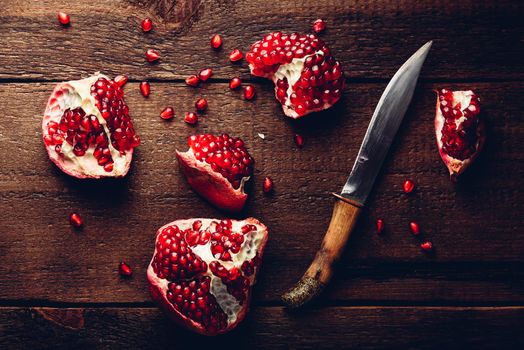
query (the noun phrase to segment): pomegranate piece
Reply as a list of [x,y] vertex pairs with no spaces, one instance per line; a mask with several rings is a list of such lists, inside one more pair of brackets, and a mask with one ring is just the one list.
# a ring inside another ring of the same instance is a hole
[[123,87],[127,82],[128,81],[128,77],[124,75],[119,75],[114,78],[114,82],[120,87]]
[[211,45],[212,48],[216,50],[220,49],[222,45],[223,42],[221,36],[217,34],[216,34],[214,35],[213,35],[210,41]]
[[314,34],[304,34],[294,33],[289,35],[278,32],[268,34],[261,40],[254,43],[246,56],[252,75],[269,78],[274,82],[276,99],[281,103],[285,114],[292,118],[298,118],[313,112],[319,111],[329,108],[339,100],[345,85],[345,79],[340,64],[331,54],[330,50],[321,39]]
[[411,193],[413,190],[415,186],[414,182],[412,180],[408,179],[403,183],[403,191],[406,193]]
[[304,144],[304,140],[302,135],[298,134],[295,134],[294,138],[296,145],[300,148],[302,148]]
[[380,234],[383,232],[384,228],[384,223],[382,219],[379,219],[376,221],[377,233]]
[[424,251],[428,251],[428,252],[433,250],[433,246],[431,242],[427,241],[425,242],[423,242],[420,246],[420,248]]
[[188,112],[185,114],[184,121],[187,123],[191,125],[193,125],[197,123],[198,121],[198,117],[196,113],[192,112]]
[[485,140],[485,132],[482,120],[479,118],[480,108],[480,100],[471,90],[465,91],[454,91],[442,89],[437,92],[437,101],[435,123],[435,127],[438,150],[441,157],[448,169],[452,180],[456,180],[459,175],[476,159],[484,144]]
[[66,26],[70,24],[70,17],[67,13],[60,11],[57,15],[58,21],[64,26]]
[[140,144],[140,138],[135,132],[129,113],[129,109],[124,100],[124,93],[121,87],[114,81],[103,75],[98,74],[85,79],[61,83],[56,86],[48,101],[42,123],[43,140],[50,159],[66,174],[79,178],[121,177],[127,174],[132,159],[133,149]]
[[267,227],[252,217],[242,221],[232,220],[220,220],[199,218],[175,221],[160,228],[156,235],[155,250],[147,272],[149,287],[152,297],[175,322],[193,331],[206,335],[215,335],[225,333],[236,327],[244,318],[247,313],[251,297],[251,292],[259,270],[268,236]]
[[268,193],[272,192],[273,188],[273,181],[270,177],[266,177],[264,180],[263,185],[263,191],[264,193]]
[[131,267],[125,262],[120,262],[118,269],[119,273],[121,276],[128,277],[132,275],[133,273],[133,271]]
[[228,211],[240,211],[244,206],[248,196],[244,191],[244,183],[249,180],[253,172],[254,160],[249,154],[242,140],[225,134],[217,136],[208,134],[192,135],[188,139],[189,150],[184,153],[177,151],[177,156],[180,167],[190,186],[199,194],[215,206]]
[[244,88],[244,98],[247,100],[252,100],[255,96],[256,92],[253,86],[251,85],[246,85]]
[[146,33],[151,31],[153,27],[153,23],[151,19],[149,18],[145,18],[141,23],[141,27],[144,32],[146,32]]
[[191,76],[190,76],[185,79],[185,83],[190,86],[195,87],[199,85],[200,80],[197,75],[193,75]]
[[415,222],[410,222],[410,229],[413,235],[418,235],[420,234],[420,230],[419,225]]
[[241,85],[241,79],[237,77],[235,77],[231,79],[229,83],[229,88],[232,90],[234,90],[240,87]]
[[81,228],[83,225],[83,221],[79,214],[75,213],[71,213],[69,216],[69,218],[70,224],[76,228]]
[[211,68],[208,68],[201,70],[198,75],[198,76],[200,80],[205,82],[206,81],[213,75],[213,71]]
[[314,21],[313,26],[313,31],[318,34],[326,29],[326,24],[322,19],[318,19]]
[[235,49],[230,53],[229,58],[231,62],[236,62],[240,61],[243,57],[243,55],[242,51],[238,49]]
[[207,100],[203,98],[199,98],[195,103],[195,108],[199,111],[201,112],[207,109]]
[[150,86],[149,82],[145,81],[143,82],[141,82],[139,86],[140,87],[140,91],[143,96],[147,98],[150,94]]
[[146,60],[151,63],[156,61],[160,58],[160,54],[156,50],[152,49],[148,49],[146,52],[145,57],[146,55]]
[[173,118],[174,116],[174,111],[172,107],[167,107],[163,109],[160,114],[160,117],[165,120],[169,120]]

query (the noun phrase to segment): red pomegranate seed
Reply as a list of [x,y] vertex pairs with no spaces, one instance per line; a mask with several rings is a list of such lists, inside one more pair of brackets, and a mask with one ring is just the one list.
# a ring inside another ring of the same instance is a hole
[[314,21],[313,26],[313,30],[315,33],[319,33],[325,30],[326,28],[326,24],[322,19],[318,19]]
[[304,142],[303,136],[299,134],[295,134],[294,138],[295,142],[300,149],[303,146]]
[[115,84],[116,82],[119,87],[123,87],[126,84],[128,80],[127,76],[123,75],[119,75],[114,78]]
[[243,53],[239,49],[235,49],[230,53],[229,58],[231,62],[235,62],[240,61],[243,57]]
[[150,86],[149,82],[145,81],[140,83],[140,89],[141,93],[144,97],[148,97],[150,94]]
[[406,193],[411,193],[413,190],[415,186],[414,182],[411,180],[409,179],[405,181],[403,185],[403,191]]
[[152,49],[148,49],[146,52],[146,60],[149,62],[153,62],[157,61],[160,57],[160,55],[157,50]]
[[420,230],[419,225],[415,222],[410,222],[410,227],[411,231],[414,235],[418,235],[420,234]]
[[199,79],[205,82],[206,81],[213,75],[213,71],[211,68],[207,68],[202,70],[201,70],[198,75]]
[[172,107],[167,107],[161,111],[160,116],[161,118],[165,120],[169,120],[173,118],[174,116],[174,111]]
[[186,84],[190,86],[195,87],[199,85],[200,79],[195,75],[194,75],[187,77],[185,80]]
[[247,100],[252,100],[255,96],[256,92],[253,86],[251,85],[246,85],[244,88],[244,98]]
[[422,250],[427,251],[431,251],[433,248],[433,246],[431,242],[427,241],[425,242],[423,242],[420,246]]
[[237,77],[235,77],[231,79],[229,83],[229,88],[232,90],[234,90],[240,87],[241,85],[241,79]]
[[152,30],[153,24],[152,20],[149,18],[145,18],[141,23],[142,30],[145,32],[148,32]]
[[265,193],[269,193],[270,192],[273,190],[273,182],[271,178],[270,177],[266,177],[264,180],[263,185],[263,190]]
[[198,121],[198,117],[196,113],[192,112],[188,112],[185,114],[184,121],[187,123],[193,125],[197,123]]
[[384,227],[384,223],[382,219],[378,219],[376,223],[377,231],[378,234],[381,234],[383,231]]
[[119,275],[128,277],[131,276],[133,274],[133,270],[132,269],[127,263],[122,261],[123,262],[120,262],[118,270],[119,270]]
[[195,106],[197,110],[201,112],[205,110],[206,110],[208,103],[207,105],[207,100],[203,98],[199,98],[195,103]]
[[75,213],[71,213],[69,217],[70,223],[73,226],[77,228],[79,228],[83,226],[83,221],[79,214]]
[[210,42],[213,49],[219,49],[222,45],[222,39],[220,35],[216,34],[214,35],[213,35]]
[[66,26],[70,24],[70,17],[67,13],[60,11],[57,15],[59,21],[62,25]]

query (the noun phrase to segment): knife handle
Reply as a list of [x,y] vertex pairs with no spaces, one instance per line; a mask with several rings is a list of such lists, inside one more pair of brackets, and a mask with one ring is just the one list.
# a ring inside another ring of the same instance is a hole
[[333,193],[337,199],[333,211],[330,223],[321,245],[312,263],[297,284],[282,295],[282,300],[287,306],[295,308],[303,305],[317,296],[323,289],[332,277],[334,264],[339,258],[355,225],[362,206],[360,203],[353,201]]

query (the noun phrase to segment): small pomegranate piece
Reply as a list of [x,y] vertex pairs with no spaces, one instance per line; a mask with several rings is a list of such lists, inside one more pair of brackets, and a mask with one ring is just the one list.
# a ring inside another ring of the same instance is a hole
[[151,19],[149,18],[145,18],[141,23],[142,30],[147,33],[151,31],[153,27],[153,23]]
[[231,62],[236,62],[240,61],[243,57],[243,55],[242,51],[238,49],[235,49],[230,53],[229,58]]
[[140,90],[141,94],[145,97],[149,97],[150,93],[150,83],[146,81],[144,81],[140,83]]
[[406,193],[411,193],[413,190],[415,186],[414,182],[412,180],[408,179],[403,183],[403,191]]
[[299,134],[295,134],[294,139],[296,144],[299,148],[303,147],[304,143],[304,141],[303,136]]
[[231,79],[229,83],[229,88],[232,90],[234,90],[240,87],[241,85],[241,79],[237,77],[235,77]]
[[217,50],[221,48],[223,42],[221,36],[217,34],[216,34],[214,35],[213,35],[210,42],[213,49]]
[[252,288],[256,281],[268,237],[267,227],[252,217],[241,221],[227,219],[223,220],[201,218],[197,219],[178,220],[161,227],[156,234],[155,250],[147,271],[149,286],[152,297],[176,323],[198,333],[209,335],[223,334],[235,328],[244,318],[247,313],[252,293]]
[[313,31],[318,34],[326,29],[326,24],[322,19],[318,19],[314,21],[313,26]]
[[238,211],[242,209],[247,199],[247,195],[244,191],[244,184],[251,176],[253,172],[254,160],[249,154],[242,140],[225,134],[217,136],[208,134],[192,135],[188,139],[189,150],[184,153],[177,151],[177,156],[180,167],[189,184],[195,191],[217,207],[230,211]]
[[213,75],[213,71],[211,68],[208,68],[201,70],[198,75],[198,76],[200,80],[205,82],[206,81]]
[[419,225],[415,222],[410,222],[410,229],[413,235],[418,235],[420,234],[420,230]]
[[195,75],[191,75],[185,79],[185,83],[190,86],[195,87],[199,85],[200,79]]
[[270,177],[266,177],[264,180],[263,185],[263,189],[264,193],[268,193],[272,192],[273,188],[273,181]]
[[382,219],[379,219],[376,221],[377,233],[380,234],[383,232],[384,228],[384,223]]
[[165,120],[169,120],[173,118],[174,116],[174,111],[172,107],[167,107],[163,109],[160,114],[160,117]]
[[83,221],[79,214],[75,213],[71,213],[69,216],[69,218],[70,224],[76,228],[79,228],[83,226]]
[[255,88],[251,85],[246,85],[244,88],[244,98],[247,100],[251,100],[254,98],[256,93]]
[[79,178],[121,177],[127,174],[132,159],[133,149],[140,144],[140,138],[135,132],[129,113],[129,109],[124,100],[124,92],[119,84],[105,76],[99,74],[85,79],[61,83],[57,85],[48,101],[42,123],[43,140],[50,159],[63,171],[67,174]]
[[276,99],[281,103],[285,114],[292,118],[299,118],[313,112],[319,111],[329,108],[339,100],[345,87],[345,78],[340,64],[331,54],[330,50],[321,39],[314,34],[305,34],[293,33],[288,35],[280,32],[269,33],[261,40],[254,43],[246,56],[252,75],[269,78],[274,82]]
[[116,82],[119,87],[123,87],[126,84],[128,80],[127,76],[123,75],[119,75],[114,78],[115,84]]
[[425,241],[427,242],[423,242],[420,246],[423,251],[432,251],[433,247],[432,243],[429,241]]
[[160,55],[157,50],[152,49],[148,49],[146,52],[146,60],[151,63],[156,61],[160,59]]
[[127,277],[131,276],[133,273],[133,271],[131,267],[125,262],[120,262],[118,270],[119,270],[119,274],[122,276]]
[[58,21],[64,26],[66,26],[70,24],[70,17],[67,13],[60,11],[59,11],[57,15]]
[[193,125],[197,123],[198,121],[198,117],[196,113],[192,112],[188,112],[185,114],[184,121],[187,123]]
[[195,102],[195,106],[197,110],[201,112],[207,109],[208,104],[206,99],[202,98],[200,98]]

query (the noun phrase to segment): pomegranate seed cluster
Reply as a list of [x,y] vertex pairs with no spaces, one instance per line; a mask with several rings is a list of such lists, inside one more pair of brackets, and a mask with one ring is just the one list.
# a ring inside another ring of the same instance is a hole
[[233,138],[226,134],[218,136],[207,134],[195,135],[189,137],[188,142],[189,147],[193,150],[196,159],[208,163],[214,171],[223,175],[232,185],[236,189],[240,187],[241,181],[244,177],[250,177],[253,171],[254,160],[247,151],[242,140],[238,138]]
[[478,140],[477,129],[479,122],[478,115],[480,112],[480,103],[479,98],[472,94],[470,104],[464,108],[460,103],[454,104],[453,91],[445,89],[438,91],[438,96],[440,103],[440,110],[445,120],[442,130],[442,135],[441,140],[443,145],[442,150],[452,157],[461,160],[468,159],[476,150]]

